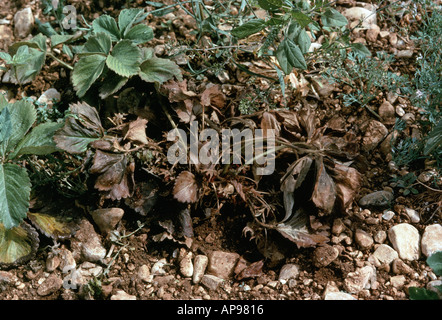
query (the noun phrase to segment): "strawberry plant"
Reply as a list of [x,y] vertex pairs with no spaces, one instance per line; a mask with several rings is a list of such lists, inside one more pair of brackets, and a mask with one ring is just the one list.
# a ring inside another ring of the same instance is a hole
[[124,86],[130,78],[137,75],[144,81],[162,83],[175,76],[181,79],[181,73],[177,65],[172,61],[155,57],[152,49],[138,46],[153,39],[153,30],[146,25],[139,23],[147,16],[142,9],[123,9],[120,14],[117,23],[114,18],[104,14],[92,22],[92,34],[88,39],[84,46],[79,59],[74,68],[72,75],[72,82],[79,98],[83,97],[93,84],[97,84],[99,88],[99,96],[103,99],[116,92]]
[[4,97],[0,95],[0,253],[0,265],[14,263],[27,258],[35,252],[37,239],[36,232],[32,227],[23,221],[27,217],[31,191],[31,182],[27,170],[23,165],[24,161],[19,161],[24,155],[44,155],[52,153],[58,150],[52,139],[54,132],[60,128],[60,124],[55,122],[46,122],[33,127],[36,120],[36,112],[34,107],[30,102],[23,100],[13,103],[8,103]]

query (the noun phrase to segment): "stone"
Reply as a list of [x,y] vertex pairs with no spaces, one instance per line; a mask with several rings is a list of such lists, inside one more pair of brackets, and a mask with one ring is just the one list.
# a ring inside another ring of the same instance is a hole
[[212,275],[205,274],[202,278],[201,281],[202,285],[204,285],[207,289],[212,290],[216,290],[220,284],[224,281],[222,278]]
[[124,210],[120,208],[101,208],[103,209],[98,209],[91,212],[92,217],[94,221],[97,225],[102,233],[106,234],[115,229],[116,225],[120,222],[124,214]]
[[299,274],[299,269],[297,265],[293,264],[286,264],[281,268],[278,279],[282,284],[285,284],[288,280],[297,278]]
[[385,210],[383,213],[382,218],[386,221],[388,221],[392,219],[395,215],[394,211],[389,210]]
[[209,260],[207,256],[203,255],[197,255],[194,259],[194,269],[192,281],[194,284],[198,284],[201,280],[204,274],[207,267],[208,263]]
[[405,208],[405,212],[406,214],[410,219],[412,223],[419,223],[420,219],[419,213],[415,210],[410,208]]
[[59,252],[60,262],[60,270],[65,273],[69,270],[75,269],[77,265],[72,252],[69,250],[65,248],[60,248]]
[[13,41],[13,34],[12,30],[9,26],[5,25],[0,25],[0,45],[3,45],[3,49],[1,46],[0,49],[7,51],[10,45]]
[[388,245],[384,244],[382,244],[374,251],[373,256],[377,259],[383,264],[389,264],[393,262],[394,260],[398,258],[398,254],[393,248]]
[[152,275],[163,275],[167,273],[165,269],[163,268],[168,264],[165,258],[163,258],[153,264],[151,271]]
[[343,223],[342,219],[338,218],[334,220],[332,228],[332,232],[334,235],[338,235],[342,233],[346,228],[345,224]]
[[395,121],[395,107],[388,101],[384,101],[379,108],[378,112],[383,122],[383,123],[390,124],[394,123]]
[[361,229],[357,229],[355,233],[355,242],[359,245],[361,249],[367,249],[371,247],[373,245],[374,241],[371,235],[365,231]]
[[406,112],[405,111],[401,105],[397,105],[395,109],[396,114],[400,117],[403,117],[404,116]]
[[32,11],[30,7],[28,7],[16,12],[15,16],[14,14],[14,33],[15,37],[21,38],[25,38],[26,37],[31,33],[34,26],[35,21],[34,18]]
[[377,40],[378,36],[380,33],[380,27],[377,25],[372,25],[372,27],[371,28],[367,30],[366,35],[366,39],[371,42],[375,42]]
[[380,122],[376,120],[371,120],[368,124],[367,128],[366,126],[365,134],[362,140],[362,147],[364,151],[369,152],[378,146],[379,143],[386,137],[388,133],[388,129],[385,126],[385,125]]
[[414,272],[412,268],[409,266],[402,260],[398,258],[394,260],[392,264],[392,269],[393,273],[398,274],[406,274],[408,275],[413,273]]
[[370,289],[372,283],[376,282],[376,270],[373,266],[369,265],[358,269],[354,272],[348,273],[346,278],[344,281],[344,286],[345,290],[351,293],[357,293],[364,289]]
[[54,275],[51,275],[41,283],[37,290],[37,294],[40,296],[46,296],[54,293],[60,289],[62,289],[61,288],[63,284],[63,280],[57,276],[53,274]]
[[395,54],[397,58],[412,58],[413,54],[413,50],[400,50]]
[[100,239],[99,235],[95,231],[93,225],[86,219],[82,219],[79,224],[79,229],[71,240],[71,246],[72,252],[76,261],[83,259],[85,261],[98,262],[106,256],[106,250],[103,246]]
[[51,253],[49,253],[47,258],[46,261],[45,267],[47,272],[51,272],[55,271],[60,264],[61,260],[59,256],[55,254]]
[[396,275],[398,276],[393,276],[390,278],[390,282],[393,287],[400,290],[401,289],[403,288],[406,281],[406,279],[404,275]]
[[18,279],[13,273],[6,271],[4,271],[0,270],[0,283],[4,282],[5,283],[12,283],[17,281]]
[[375,242],[380,244],[384,243],[387,238],[387,233],[385,231],[381,230],[380,230],[376,232],[373,238]]
[[371,29],[373,25],[377,25],[376,13],[372,11],[365,8],[359,7],[353,7],[345,10],[341,13],[350,21],[356,21],[363,20],[362,23],[362,28],[360,29]]
[[325,295],[324,300],[358,300],[350,294],[343,292],[330,292]]
[[122,290],[118,290],[115,295],[112,295],[110,299],[111,300],[137,300],[136,296],[130,295],[124,291]]
[[383,190],[382,191],[378,191],[370,193],[361,198],[358,203],[362,207],[369,207],[382,208],[389,207],[394,199],[394,196],[392,192]]
[[193,256],[192,252],[188,252],[181,260],[179,264],[180,271],[183,276],[186,277],[192,277],[194,272],[193,260]]
[[437,252],[442,250],[442,226],[439,224],[434,224],[426,226],[426,227],[422,236],[421,244],[422,252],[426,257],[428,257]]
[[339,255],[339,251],[338,249],[334,247],[329,245],[325,245],[325,246],[318,247],[314,250],[312,260],[313,258],[313,264],[318,268],[327,266],[328,265],[334,261]]
[[137,273],[138,279],[146,283],[148,283],[152,282],[153,278],[153,275],[151,275],[150,271],[148,266],[144,264],[145,265],[140,266]]
[[61,100],[61,95],[55,88],[51,88],[47,90],[37,99],[37,102],[44,104],[44,103],[50,105],[54,102],[57,102]]
[[208,272],[209,273],[223,279],[228,279],[231,275],[240,256],[236,253],[227,252],[219,251],[214,251],[209,254]]
[[415,227],[411,225],[406,223],[402,223],[394,226],[389,229],[388,233],[388,237],[394,248],[398,253],[399,257],[404,260],[409,260],[411,261],[419,259],[420,253],[420,236],[418,231]]

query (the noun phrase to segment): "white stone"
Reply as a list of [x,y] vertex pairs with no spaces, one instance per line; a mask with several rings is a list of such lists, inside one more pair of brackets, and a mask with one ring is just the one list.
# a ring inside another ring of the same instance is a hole
[[223,279],[213,275],[204,275],[201,280],[201,282],[207,289],[212,290],[216,290],[220,284],[224,281]]
[[356,298],[349,294],[344,292],[330,292],[325,295],[324,300],[357,300]]
[[295,279],[298,277],[299,273],[299,269],[297,265],[293,264],[285,264],[281,269],[280,271],[278,280],[282,283],[284,284],[286,282],[290,279]]
[[162,275],[166,274],[166,270],[163,268],[168,264],[165,258],[158,260],[152,267],[151,272],[152,275]]
[[197,255],[194,260],[194,269],[192,281],[195,285],[196,284],[200,282],[205,272],[206,268],[208,264],[208,257],[204,255]]
[[192,258],[194,257],[193,256],[192,252],[188,252],[182,259],[180,262],[180,270],[181,274],[185,277],[192,277],[194,272],[194,268]]
[[376,270],[373,266],[369,265],[358,269],[354,272],[348,273],[347,277],[344,281],[345,290],[351,293],[357,293],[364,289],[369,289],[372,283],[376,282]]
[[126,292],[122,290],[118,290],[115,295],[112,295],[110,299],[113,300],[137,300],[135,296],[127,294]]
[[391,220],[393,218],[395,214],[394,212],[390,210],[386,210],[386,212],[385,210],[382,216],[383,219],[387,221]]
[[415,223],[419,223],[420,219],[419,213],[415,210],[410,208],[405,208],[405,212],[409,218],[410,218],[411,222]]
[[149,268],[147,265],[143,265],[139,267],[137,275],[138,275],[138,278],[144,282],[148,283],[152,282],[153,276],[154,275],[151,275]]
[[389,264],[393,262],[394,260],[398,258],[398,253],[392,248],[388,245],[384,244],[382,244],[374,251],[373,256],[377,258],[381,263],[385,264]]
[[406,223],[402,223],[394,226],[389,229],[388,234],[389,239],[392,244],[394,249],[398,252],[400,258],[404,260],[410,260],[410,261],[419,259],[420,255],[420,236],[418,231],[415,227],[411,225]]
[[395,276],[392,276],[390,279],[390,281],[391,285],[397,289],[402,289],[406,281],[406,277],[403,275],[399,275]]
[[376,25],[377,23],[376,17],[376,13],[370,10],[364,8],[358,7],[354,7],[344,10],[342,14],[350,21],[355,20],[363,20],[361,29],[371,29],[373,25]]
[[102,233],[106,234],[115,229],[116,225],[120,222],[124,214],[124,210],[120,208],[101,208],[91,212],[92,217],[94,221],[97,225]]
[[442,226],[439,224],[434,224],[426,227],[423,234],[421,242],[422,252],[424,255],[428,257],[437,252],[442,250]]

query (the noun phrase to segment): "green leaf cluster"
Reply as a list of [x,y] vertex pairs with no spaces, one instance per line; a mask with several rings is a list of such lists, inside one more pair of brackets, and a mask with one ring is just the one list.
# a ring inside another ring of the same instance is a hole
[[103,99],[116,92],[124,86],[130,78],[137,75],[146,82],[164,82],[174,77],[181,78],[181,72],[178,66],[170,60],[154,57],[152,49],[138,46],[153,39],[153,31],[149,26],[139,23],[147,16],[142,9],[123,9],[119,15],[118,22],[113,18],[107,15],[101,16],[93,21],[92,26],[93,35],[89,37],[80,54],[81,57],[75,65],[72,75],[72,82],[79,98],[83,97],[94,84],[98,84],[99,96]]
[[41,123],[33,128],[32,127],[36,120],[36,112],[34,107],[30,102],[23,100],[10,104],[2,97],[0,99],[0,223],[7,229],[18,226],[26,216],[29,204],[31,185],[26,169],[12,162],[20,156],[32,154],[37,155],[44,155],[57,151],[56,146],[52,139],[54,132],[62,126],[58,123],[52,122]]

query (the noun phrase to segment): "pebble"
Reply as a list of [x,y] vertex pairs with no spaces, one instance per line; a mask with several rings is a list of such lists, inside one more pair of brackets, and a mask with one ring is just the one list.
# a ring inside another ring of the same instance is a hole
[[209,273],[223,279],[228,279],[231,275],[240,256],[236,253],[227,252],[219,251],[213,251],[208,255],[209,260],[207,269],[208,273]]
[[410,260],[410,261],[419,259],[420,253],[420,236],[418,231],[415,227],[411,225],[406,223],[402,223],[394,226],[389,229],[388,233],[388,237],[394,248],[398,253],[399,257],[404,260]]
[[37,102],[44,104],[50,104],[54,101],[56,102],[61,100],[61,95],[55,88],[51,88],[47,90],[37,99]]
[[373,237],[375,242],[380,244],[384,243],[387,238],[387,233],[385,231],[381,230],[380,230],[375,233],[374,237]]
[[116,225],[120,222],[124,214],[124,210],[120,208],[101,208],[103,209],[98,209],[91,212],[92,217],[94,221],[97,225],[102,233],[106,234],[115,229]]
[[406,279],[404,275],[396,275],[398,276],[393,276],[390,278],[390,282],[393,287],[400,290],[401,289],[402,289],[406,281]]
[[410,208],[405,208],[405,212],[410,219],[412,223],[419,223],[420,219],[419,213],[415,210]]
[[329,245],[325,245],[325,246],[318,247],[314,250],[312,260],[313,258],[313,264],[317,267],[323,267],[327,266],[335,260],[339,255],[339,251],[338,249],[334,247]]
[[334,220],[332,228],[332,233],[336,235],[338,235],[342,233],[345,229],[346,227],[342,220],[343,219],[338,218]]
[[407,265],[404,261],[398,258],[394,260],[392,264],[392,269],[393,273],[398,274],[411,274],[413,273],[413,269]]
[[366,267],[359,268],[354,272],[348,273],[346,278],[344,281],[344,286],[345,290],[351,293],[357,293],[364,289],[369,289],[372,283],[376,282],[376,269],[372,266],[364,266]]
[[44,280],[39,286],[37,290],[37,294],[40,296],[46,296],[56,292],[57,291],[61,288],[63,284],[63,280],[57,276],[55,275],[50,275],[48,278],[44,279]]
[[393,248],[386,244],[382,244],[374,251],[373,255],[380,263],[385,264],[389,264],[393,262],[394,260],[398,258],[398,254]]
[[371,42],[375,42],[376,41],[378,36],[380,33],[380,28],[378,25],[374,24],[368,31],[367,29],[366,36],[367,40]]
[[405,115],[405,111],[401,105],[397,105],[395,109],[396,114],[400,117],[403,117]]
[[60,257],[60,268],[65,274],[68,270],[75,269],[77,265],[72,252],[69,250],[65,248],[60,248],[58,256]]
[[359,205],[362,207],[373,207],[382,208],[389,207],[391,204],[394,198],[393,193],[389,191],[381,190],[383,191],[377,191],[366,195],[359,200]]
[[194,260],[194,269],[192,281],[195,284],[199,283],[201,280],[204,274],[208,264],[208,257],[204,255],[197,255]]
[[379,108],[378,112],[380,116],[384,123],[390,124],[394,123],[395,119],[395,107],[388,101],[384,101]]
[[192,258],[194,257],[193,256],[192,252],[188,252],[181,260],[179,264],[181,274],[185,277],[192,277],[194,272],[194,268]]
[[46,270],[47,272],[51,272],[55,271],[60,264],[61,261],[59,256],[51,253],[49,253],[45,264]]
[[363,29],[371,29],[373,25],[377,24],[376,14],[374,13],[370,10],[360,7],[353,7],[345,10],[341,13],[349,20],[354,20],[356,21],[363,20],[361,24]]
[[350,294],[343,292],[330,292],[325,295],[324,300],[358,300]]
[[163,268],[168,264],[165,258],[164,258],[162,259],[161,259],[155,263],[154,264],[152,267],[151,272],[152,275],[163,275],[167,273],[165,269]]
[[388,134],[388,130],[385,126],[385,125],[380,122],[376,120],[371,120],[366,128],[366,132],[362,140],[362,147],[364,151],[368,152],[374,149]]
[[16,12],[18,13],[14,14],[14,33],[15,37],[21,38],[25,38],[26,37],[31,33],[34,26],[34,21],[35,23],[34,17],[32,11],[30,7],[28,7]]
[[361,229],[357,229],[355,233],[355,240],[357,244],[362,248],[360,249],[367,249],[371,247],[373,245],[374,241],[371,235],[365,231]]
[[394,211],[389,210],[385,210],[382,216],[383,219],[387,221],[391,220],[395,215]]
[[413,55],[413,50],[400,50],[395,54],[397,58],[411,58]]
[[115,295],[112,295],[110,299],[111,300],[137,300],[136,296],[132,295],[130,295],[124,291],[122,290],[118,290]]
[[225,280],[221,278],[213,275],[209,275],[207,274],[203,276],[201,280],[202,285],[204,285],[207,289],[212,290],[216,290],[220,284]]
[[79,229],[71,240],[71,247],[73,255],[76,261],[82,258],[86,261],[94,262],[98,262],[106,256],[106,250],[103,246],[100,239],[99,235],[95,231],[93,225],[86,219],[82,219],[79,225]]
[[299,269],[297,265],[293,264],[286,264],[281,268],[278,279],[282,284],[285,284],[288,280],[297,278],[299,274]]
[[153,276],[151,274],[148,266],[144,264],[145,265],[140,266],[137,273],[138,278],[142,281],[146,283],[148,283],[152,282]]
[[442,250],[442,226],[439,224],[434,224],[426,226],[426,227],[422,236],[421,244],[422,252],[426,257],[428,257],[437,252]]
[[13,274],[9,272],[0,270],[0,283],[4,282],[7,283],[15,282],[17,281],[17,277]]

